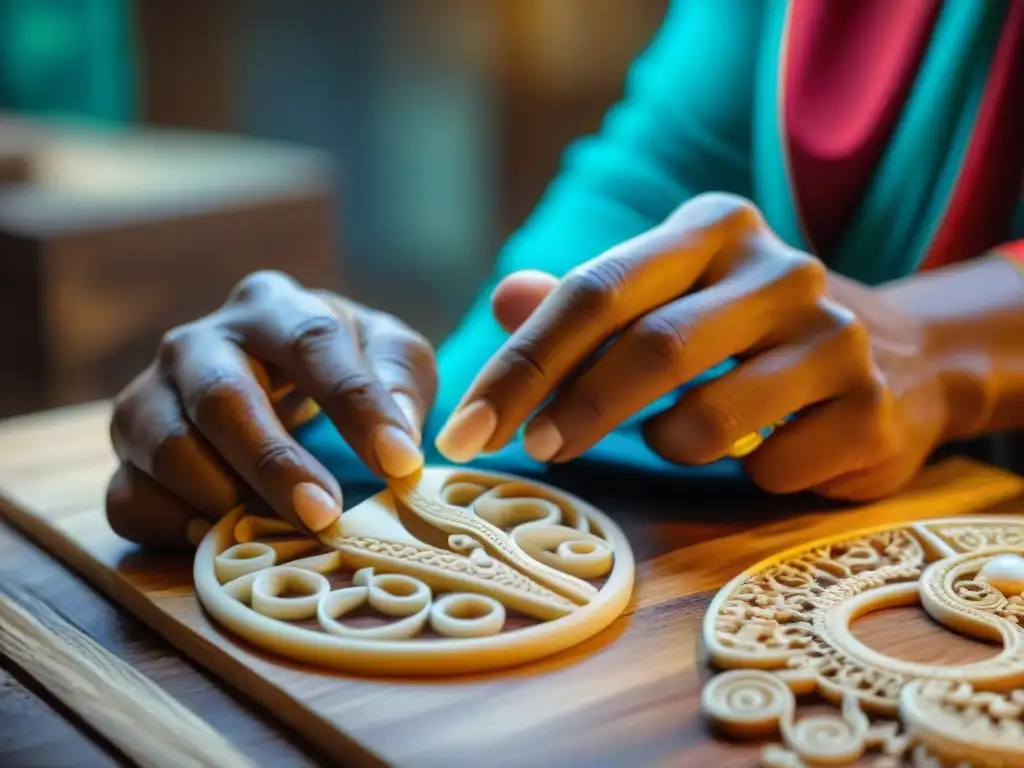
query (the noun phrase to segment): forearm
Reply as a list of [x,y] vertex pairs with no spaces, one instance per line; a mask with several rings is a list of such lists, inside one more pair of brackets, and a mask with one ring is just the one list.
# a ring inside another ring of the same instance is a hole
[[967,438],[998,431],[1024,428],[1024,269],[1002,255],[991,255],[960,265],[913,276],[877,288],[889,302],[921,321],[924,335],[924,353],[933,364],[946,396],[948,411],[947,439]]

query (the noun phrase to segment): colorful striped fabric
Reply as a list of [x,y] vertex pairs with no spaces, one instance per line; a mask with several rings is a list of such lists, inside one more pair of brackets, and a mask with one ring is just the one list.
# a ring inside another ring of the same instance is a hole
[[[1024,0],[859,0],[855,4],[823,0],[675,0],[657,37],[631,70],[624,100],[610,111],[599,135],[578,141],[566,152],[562,169],[532,216],[504,248],[493,275],[458,328],[439,350],[440,393],[424,433],[429,461],[441,461],[431,449],[433,437],[481,367],[507,338],[490,313],[489,293],[498,280],[514,271],[533,267],[558,275],[657,224],[686,199],[705,191],[728,191],[754,200],[774,230],[789,244],[818,254],[835,271],[873,285],[985,253],[1024,235],[1014,224],[1024,177]],[[739,464],[729,459],[709,467],[683,467],[664,462],[646,447],[637,427],[644,418],[673,400],[679,392],[651,405],[571,465],[685,478],[743,480]],[[368,473],[323,416],[299,431],[304,444],[341,479],[368,478]],[[476,464],[525,473],[546,472],[516,442]],[[686,385],[692,387],[729,368],[727,364]],[[1020,243],[1000,248],[1010,257],[1020,259]]]

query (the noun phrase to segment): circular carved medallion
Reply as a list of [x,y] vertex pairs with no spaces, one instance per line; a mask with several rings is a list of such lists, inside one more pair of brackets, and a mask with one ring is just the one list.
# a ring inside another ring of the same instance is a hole
[[[914,766],[971,765],[1014,766],[1024,763],[1024,517],[954,518],[873,530],[822,541],[782,553],[751,568],[724,587],[711,604],[703,625],[703,643],[713,664],[722,671],[704,687],[703,711],[720,730],[737,737],[781,735],[783,744],[766,748],[762,765],[793,767],[845,763],[876,752],[878,765],[898,765],[909,759]],[[957,666],[928,665],[893,658],[860,642],[849,629],[856,617],[888,607],[920,604],[930,617],[948,630],[1000,645],[1000,651],[989,659]],[[841,708],[841,714],[797,718],[797,695],[816,693]]]
[[544,484],[497,473],[432,468],[344,512],[339,521],[314,539],[299,534],[284,522],[235,510],[214,526],[201,543],[194,558],[195,591],[206,611],[226,630],[271,653],[308,664],[347,672],[411,676],[478,672],[520,664],[562,651],[599,633],[623,612],[631,596],[635,564],[626,538],[614,522],[582,500]]

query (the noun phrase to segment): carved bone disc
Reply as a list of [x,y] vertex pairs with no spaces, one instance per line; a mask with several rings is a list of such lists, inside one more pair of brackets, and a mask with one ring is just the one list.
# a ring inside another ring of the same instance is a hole
[[[883,755],[877,765],[893,765],[900,757],[918,765],[1024,765],[1024,527],[1024,517],[1004,516],[942,519],[846,534],[783,552],[742,573],[719,592],[704,619],[702,640],[712,663],[722,671],[704,688],[704,714],[725,733],[740,737],[775,733],[784,743],[766,748],[763,766],[845,764],[871,752]],[[922,664],[891,657],[858,641],[849,628],[856,617],[891,606],[920,604],[930,617],[950,631],[994,643],[1000,650],[985,660],[954,666]],[[814,693],[841,707],[841,714],[797,718],[797,695]]]
[[479,672],[521,664],[562,651],[599,633],[621,615],[631,596],[635,567],[628,541],[612,520],[580,499],[544,484],[496,473],[431,467],[343,513],[339,521],[312,540],[279,521],[249,515],[240,507],[218,522],[201,542],[194,559],[195,593],[208,613],[226,630],[273,654],[318,667],[355,673],[412,676]]

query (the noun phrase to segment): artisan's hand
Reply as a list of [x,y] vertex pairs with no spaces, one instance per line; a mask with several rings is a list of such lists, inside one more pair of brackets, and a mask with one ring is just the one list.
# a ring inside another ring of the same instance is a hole
[[[946,419],[944,398],[924,351],[923,331],[868,288],[830,275],[818,259],[785,246],[767,227],[758,211],[747,200],[711,193],[687,202],[660,226],[575,269],[562,280],[519,274],[509,277],[494,295],[495,312],[512,337],[483,369],[437,441],[439,449],[455,462],[503,446],[527,420],[526,448],[537,460],[563,462],[580,455],[633,413],[727,359],[736,357],[741,364],[720,378],[688,391],[677,403],[645,424],[646,441],[660,456],[677,463],[704,464],[728,455],[736,442],[795,413],[799,417],[780,428],[744,461],[753,480],[772,493],[811,490],[835,498],[862,499],[889,494],[911,478],[940,438]],[[550,292],[531,315],[508,311],[505,294],[525,291]]]
[[122,465],[108,490],[108,517],[115,532],[144,544],[183,544],[197,533],[187,527],[199,515],[212,522],[247,498],[259,497],[286,520],[314,531],[325,528],[341,513],[341,491],[335,479],[292,438],[286,428],[297,409],[319,404],[366,464],[381,476],[405,476],[421,467],[420,428],[437,390],[434,351],[427,341],[393,317],[365,308],[331,293],[307,291],[284,274],[260,272],[243,279],[220,310],[166,334],[156,360],[117,397],[111,431],[113,444]]

